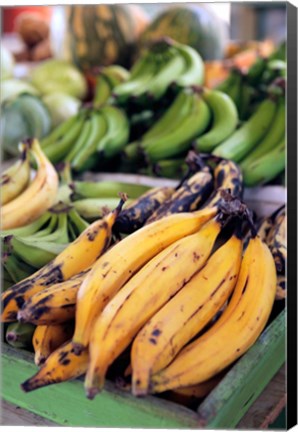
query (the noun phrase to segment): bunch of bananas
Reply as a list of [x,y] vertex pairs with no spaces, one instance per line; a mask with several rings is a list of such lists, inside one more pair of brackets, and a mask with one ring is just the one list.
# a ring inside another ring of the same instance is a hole
[[[182,388],[182,393],[203,394],[216,384],[219,371],[224,371],[255,342],[267,322],[273,303],[276,290],[276,270],[273,257],[268,247],[259,236],[252,235],[244,251],[243,220],[251,220],[249,210],[238,198],[234,198],[222,187],[230,183],[223,176],[227,161],[223,161],[217,172],[217,188],[201,210],[189,211],[174,209],[168,214],[169,205],[164,206],[164,216],[155,218],[117,242],[112,243],[112,228],[116,226],[125,198],[121,200],[116,209],[87,227],[82,234],[51,262],[26,279],[14,285],[2,294],[2,323],[19,321],[23,325],[30,323],[30,333],[35,353],[35,362],[41,369],[21,385],[24,390],[29,391],[51,384],[65,381],[86,374],[85,386],[87,397],[92,398],[102,389],[108,369],[131,346],[130,362],[126,357],[126,376],[132,375],[132,392],[136,395]],[[162,202],[166,203],[179,189],[166,191]],[[136,201],[139,206],[142,199],[148,202],[149,191]],[[214,352],[219,343],[225,344],[225,349]],[[202,170],[185,180],[187,182],[198,173],[209,172]]]
[[[140,156],[144,157],[147,163],[157,163],[162,164],[169,158],[178,158],[185,155],[193,143],[201,151],[205,151],[210,150],[228,137],[235,131],[238,121],[238,114],[234,103],[229,96],[220,91],[204,89],[199,87],[191,86],[180,91],[170,106],[164,114],[138,141],[131,143],[125,148],[124,153],[127,159],[137,161]],[[200,149],[201,142],[203,149]]]
[[284,300],[287,294],[286,283],[286,273],[287,247],[286,241],[287,235],[287,217],[284,205],[271,215],[260,221],[259,225],[258,234],[263,241],[267,244],[274,258],[277,275],[277,283],[276,300]]
[[286,151],[285,134],[285,102],[284,95],[277,97],[269,96],[260,103],[252,116],[247,120],[231,135],[213,150],[213,154],[225,158],[231,159],[239,163],[242,169],[245,185],[250,187],[267,183],[285,170]]
[[119,65],[111,65],[101,68],[96,71],[96,77],[95,77],[93,101],[93,106],[97,108],[108,103],[112,100],[112,96],[114,88],[122,83],[127,81],[130,77],[130,73],[126,69]]
[[89,169],[101,164],[120,153],[129,140],[130,126],[126,115],[123,110],[111,105],[105,105],[98,108],[90,107],[85,107],[81,109],[77,115],[73,116],[61,124],[56,128],[46,137],[41,142],[43,150],[49,159],[54,163],[65,161],[70,162],[72,167],[75,171],[81,171]]
[[[57,172],[43,152],[37,139],[29,139],[24,141],[20,144],[21,158],[1,175],[1,190],[2,196],[1,217],[1,227],[5,230],[24,226],[37,219],[48,209],[53,205],[56,199],[59,181]],[[34,177],[31,181],[31,176],[30,155],[32,155],[37,166],[37,169]]]
[[113,90],[113,95],[119,105],[125,104],[130,100],[141,105],[148,104],[148,101],[155,101],[160,99],[167,91],[172,84],[178,88],[193,85],[202,85],[204,81],[204,64],[198,52],[189,46],[180,44],[169,38],[163,38],[154,42],[139,58],[133,66],[131,70],[129,79],[125,82],[116,86]]
[[2,253],[2,264],[4,271],[4,279],[6,288],[24,279],[48,263],[64,250],[66,246],[77,238],[86,228],[90,224],[84,220],[74,208],[66,206],[62,203],[58,203],[47,211],[35,221],[23,227],[1,231]]

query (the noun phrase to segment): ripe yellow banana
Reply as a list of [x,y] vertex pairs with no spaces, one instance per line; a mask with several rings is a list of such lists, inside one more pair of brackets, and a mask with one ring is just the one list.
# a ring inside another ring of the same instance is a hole
[[89,398],[93,398],[97,392],[102,389],[107,368],[131,342],[142,326],[186,284],[195,273],[199,271],[206,262],[212,251],[216,239],[222,228],[219,216],[206,224],[196,233],[178,240],[157,255],[132,277],[107,305],[95,322],[91,332],[89,344],[90,362],[85,382],[86,393]]
[[132,371],[132,390],[134,395],[147,395],[151,376],[166,367],[186,344],[205,327],[228,299],[236,284],[240,267],[242,255],[242,237],[235,233],[232,237],[211,256],[203,268],[158,312],[152,318],[142,329],[134,340],[131,353]]
[[30,297],[46,288],[48,286],[65,281],[91,266],[106,249],[109,245],[111,240],[111,234],[113,225],[124,203],[124,199],[121,199],[119,205],[102,219],[96,221],[87,227],[78,238],[62,251],[56,258],[29,277],[11,287],[2,294],[2,299],[3,305],[1,318],[2,322],[8,322],[15,321],[19,310]]
[[73,331],[74,326],[72,321],[71,321],[57,325],[38,325],[34,332],[32,341],[35,354],[34,361],[37,366],[41,366],[45,362],[49,355],[72,337]]
[[33,376],[21,384],[21,387],[26,393],[48,385],[62,382],[73,379],[82,375],[86,372],[89,359],[89,355],[87,349],[78,355],[74,355],[73,348],[71,341],[66,343],[51,353],[39,371]]
[[86,275],[89,270],[80,273],[67,280],[67,281],[55,284],[37,293],[28,299],[22,308],[18,313],[17,317],[19,321],[32,323],[39,326],[59,324],[69,320],[74,319],[75,315],[76,299],[79,287],[86,276]]
[[257,237],[251,238],[245,252],[234,294],[228,306],[214,326],[200,337],[183,349],[169,366],[152,377],[150,387],[151,392],[162,392],[166,390],[198,384],[211,378],[240,357],[258,338],[265,326],[273,306],[276,289],[276,271],[274,261],[268,246]]
[[98,260],[88,275],[84,280],[78,292],[77,300],[75,333],[73,339],[74,345],[77,352],[88,345],[91,330],[96,318],[111,299],[129,279],[135,273],[146,263],[165,248],[178,240],[199,230],[203,224],[212,218],[218,212],[218,208],[214,207],[206,210],[188,213],[175,214],[157,221],[136,231],[119,242],[100,258]]
[[28,147],[25,143],[21,143],[20,147],[21,155],[20,159],[16,162],[9,168],[2,173],[0,181],[1,189],[1,205],[4,205],[11,201],[21,194],[28,185],[30,178],[30,163]]
[[36,175],[32,181],[24,191],[14,199],[3,206],[1,210],[2,230],[24,226],[37,219],[49,208],[54,204],[58,190],[58,175],[55,169],[43,152],[37,139],[33,139],[28,145],[29,146],[38,166]]

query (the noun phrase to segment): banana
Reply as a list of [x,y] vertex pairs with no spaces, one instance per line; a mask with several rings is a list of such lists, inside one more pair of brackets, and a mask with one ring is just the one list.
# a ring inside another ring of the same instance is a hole
[[164,61],[161,65],[156,67],[156,72],[152,78],[152,79],[147,82],[145,86],[140,87],[137,91],[134,91],[134,96],[139,97],[144,94],[149,94],[147,95],[155,100],[160,99],[168,89],[169,85],[176,81],[176,79],[180,77],[185,69],[186,64],[184,58],[176,48],[177,47],[170,45],[167,49],[168,59]]
[[213,154],[217,156],[239,162],[263,139],[270,127],[276,111],[276,101],[268,98],[261,102],[253,115],[238,129],[229,137],[213,150]]
[[227,88],[225,92],[233,101],[236,107],[238,112],[240,111],[241,101],[241,97],[243,82],[243,76],[240,70],[236,69],[231,71],[231,74],[233,78],[232,84]]
[[159,137],[147,142],[141,142],[141,145],[148,160],[152,162],[157,162],[162,159],[170,157],[176,156],[186,151],[190,148],[191,141],[205,131],[207,128],[211,119],[211,113],[208,106],[200,95],[195,92],[194,95],[192,108],[190,114],[173,129],[169,134]]
[[243,194],[243,180],[241,171],[239,167],[234,161],[222,159],[216,166],[214,170],[214,191],[210,198],[202,207],[212,207],[218,204],[222,198],[222,191],[229,190],[230,194],[235,197],[241,199]]
[[269,245],[270,248],[275,261],[276,269],[279,274],[285,274],[287,257],[287,247],[286,243],[287,233],[287,218],[285,214],[279,217],[279,220],[274,223],[273,227],[272,227],[268,236],[273,235],[273,239]]
[[179,158],[175,159],[165,159],[160,161],[152,166],[152,171],[155,176],[164,178],[175,179],[179,179],[187,173],[187,165],[184,158]]
[[45,137],[41,139],[40,144],[41,142],[41,147],[44,149],[49,146],[53,145],[53,146],[60,142],[67,134],[71,129],[72,131],[77,122],[79,117],[79,115],[74,115],[76,116],[72,116],[56,127],[54,128],[52,132]]
[[217,217],[209,222],[196,233],[178,240],[163,250],[152,259],[127,282],[122,288],[110,301],[102,311],[93,324],[90,336],[89,346],[90,362],[86,376],[85,385],[87,397],[91,399],[102,389],[107,368],[131,342],[136,334],[148,320],[178,292],[184,287],[194,274],[198,272],[206,263],[210,255],[216,239],[222,228],[221,218]]
[[86,116],[80,132],[76,140],[70,150],[63,159],[65,163],[70,163],[70,167],[74,158],[81,150],[85,145],[91,133],[92,127],[93,126],[94,128],[94,123],[96,123],[94,116],[93,119],[93,124],[92,121],[92,111],[90,110]]
[[150,52],[148,51],[142,55],[132,68],[130,72],[130,78],[125,82],[117,86],[113,90],[113,96],[120,105],[126,102],[130,98],[137,92],[141,90],[153,77],[156,73],[157,69],[157,65],[154,60],[154,58]]
[[81,217],[77,211],[73,208],[69,210],[69,215],[68,213],[69,220],[68,229],[72,229],[74,230],[73,239],[74,240],[84,231],[88,228],[89,224],[86,220]]
[[161,309],[149,320],[138,334],[132,345],[131,358],[133,374],[132,379],[132,391],[134,395],[143,395],[148,393],[150,377],[165,368],[185,345],[204,328],[227,301],[236,284],[242,257],[242,239],[239,230],[210,257],[204,267],[192,277],[188,283]]
[[10,277],[12,284],[17,283],[31,275],[35,270],[35,268],[29,265],[22,261],[11,251],[7,253],[2,252],[2,260],[1,258],[2,265]]
[[152,376],[150,383],[150,391],[157,393],[172,389],[198,384],[211,378],[235,361],[250,348],[258,338],[266,325],[273,305],[276,288],[276,272],[273,258],[267,245],[257,237],[250,239],[248,246],[244,254],[237,283],[230,302],[217,322],[201,336],[184,348],[169,366]]
[[183,404],[191,402],[194,399],[201,399],[208,395],[219,383],[223,377],[223,374],[219,374],[219,375],[199,384],[191,386],[180,388],[173,390],[170,394],[170,400],[177,403]]
[[145,193],[138,199],[134,201],[129,205],[121,212],[117,218],[113,228],[115,232],[129,234],[137,230],[142,227],[157,208],[158,208],[171,197],[174,192],[174,188],[165,186],[151,189]]
[[130,78],[130,72],[122,66],[121,65],[113,64],[115,65],[110,65],[104,68],[103,70],[103,74],[107,77],[111,84],[113,88],[122,83],[126,81]]
[[141,138],[142,143],[151,140],[164,135],[171,131],[176,127],[178,123],[186,118],[190,113],[192,105],[193,99],[193,95],[194,91],[191,88],[181,89],[176,97],[172,103],[165,112],[152,126]]
[[57,244],[53,242],[47,241],[43,241],[43,239],[36,239],[36,241],[31,241],[26,238],[13,237],[11,240],[13,251],[16,256],[27,264],[31,266],[35,269],[40,269],[56,258],[60,254],[67,248],[67,244]]
[[88,345],[91,330],[96,318],[108,302],[130,278],[135,273],[147,262],[164,249],[176,241],[199,230],[202,225],[213,217],[219,210],[216,208],[190,213],[176,214],[160,220],[140,229],[123,239],[106,252],[102,257],[98,259],[92,270],[84,280],[79,290],[77,298],[76,319],[75,317],[76,325],[73,340],[74,345],[77,352]]
[[151,189],[151,187],[146,185],[130,183],[114,181],[100,181],[96,182],[86,181],[73,181],[70,185],[73,191],[75,199],[88,198],[111,198],[118,194],[121,191],[125,192],[129,198],[134,199],[138,198]]
[[106,122],[107,126],[107,131],[105,135],[99,140],[97,147],[97,151],[105,158],[110,158],[120,153],[128,142],[130,131],[130,127],[128,119],[124,112],[118,108],[113,106],[106,106],[101,108],[101,112]]
[[33,335],[33,339],[32,339],[34,351],[34,361],[37,366],[43,365],[49,355],[63,344],[70,339],[73,333],[73,321],[69,321],[64,323],[55,325],[37,325]]
[[96,78],[95,88],[93,100],[93,107],[98,108],[109,102],[110,97],[111,98],[113,87],[110,81],[106,75],[102,71]]
[[285,170],[286,159],[285,136],[278,144],[274,149],[262,156],[254,160],[248,165],[243,172],[244,184],[249,187],[260,185],[267,183]]
[[44,154],[40,147],[39,143],[37,139],[27,141],[33,155],[38,165],[37,171],[35,177],[25,190],[17,197],[5,205],[1,209],[2,229],[6,230],[9,229],[23,226],[37,219],[48,209],[52,206],[55,200],[58,189],[58,177],[57,173],[52,165]]
[[9,324],[6,331],[5,338],[8,344],[16,348],[23,348],[28,349],[32,348],[32,338],[35,330],[35,326],[31,324],[27,323],[22,323],[17,322]]
[[247,80],[250,84],[255,86],[255,85],[259,84],[259,83],[266,68],[268,61],[269,60],[263,57],[259,57],[253,64],[249,69],[247,73]]
[[30,179],[30,163],[28,147],[24,143],[20,145],[20,150],[21,154],[20,159],[11,166],[1,174],[0,184],[1,188],[1,204],[2,206],[8,203],[13,200],[17,197],[25,190],[29,183]]
[[18,311],[28,298],[52,284],[62,282],[68,279],[86,269],[95,262],[100,255],[106,250],[111,240],[111,233],[112,227],[125,201],[125,197],[123,197],[116,208],[102,219],[96,221],[92,224],[73,242],[60,253],[55,259],[26,279],[15,285],[2,294],[2,309],[1,322],[7,322],[14,321]]
[[8,235],[14,235],[22,237],[25,237],[30,236],[34,234],[35,236],[40,230],[40,229],[46,226],[52,218],[52,214],[49,210],[45,212],[44,212],[40,217],[33,222],[27,225],[17,228],[5,230],[1,230],[1,237],[4,237]]
[[175,84],[179,87],[185,87],[193,85],[203,85],[205,76],[204,69],[204,63],[199,53],[195,49],[190,46],[181,44],[175,44],[175,48],[184,60],[186,65],[186,69],[178,77],[175,81]]
[[91,112],[91,129],[87,139],[84,143],[82,147],[74,157],[71,162],[72,168],[78,171],[88,168],[93,164],[92,156],[96,153],[98,144],[107,132],[107,123],[105,118],[102,114],[102,110]]
[[152,223],[154,221],[167,216],[171,214],[192,211],[196,210],[210,195],[213,189],[213,178],[209,167],[205,167],[200,171],[195,174],[188,179],[184,181],[180,187],[163,203],[157,208],[147,220],[146,224]]
[[[91,221],[96,220],[103,217],[106,213],[107,209],[115,207],[119,201],[117,198],[88,198],[80,200],[74,201],[72,204],[74,208],[80,216],[86,219]],[[130,203],[131,201],[127,199],[126,203]]]
[[267,243],[268,245],[267,238],[268,234],[274,224],[273,220],[271,216],[265,218],[262,218],[264,219],[260,222],[257,233],[260,238],[262,241]]
[[56,325],[70,320],[74,318],[75,314],[76,298],[79,287],[86,276],[89,270],[87,270],[76,275],[64,282],[52,285],[37,293],[28,299],[18,313],[17,318],[20,322],[28,322],[39,326],[42,325]]
[[76,115],[74,124],[70,127],[68,131],[63,134],[58,138],[50,144],[44,147],[44,151],[46,155],[52,163],[57,163],[63,161],[65,157],[72,148],[74,144],[80,135],[85,119],[86,113],[83,111]]
[[78,377],[84,374],[87,370],[89,359],[89,355],[87,350],[76,356],[73,351],[73,347],[71,342],[68,342],[63,345],[51,353],[39,371],[33,376],[21,384],[22,391],[29,392],[45,386],[70,380]]
[[239,118],[242,121],[246,121],[250,116],[253,110],[253,102],[257,95],[257,93],[256,89],[248,84],[249,83],[244,82],[241,86],[240,93],[238,110]]
[[209,152],[226,139],[235,131],[238,121],[238,113],[234,102],[228,95],[220,91],[204,89],[203,98],[208,105],[212,114],[212,122],[210,130],[194,141],[194,148],[201,152]]
[[254,161],[259,157],[263,156],[276,147],[280,141],[284,138],[285,134],[285,121],[286,123],[285,101],[283,97],[278,104],[276,112],[271,125],[268,131],[263,139],[257,144],[256,148],[251,151],[245,159],[241,162],[240,166],[243,171]]

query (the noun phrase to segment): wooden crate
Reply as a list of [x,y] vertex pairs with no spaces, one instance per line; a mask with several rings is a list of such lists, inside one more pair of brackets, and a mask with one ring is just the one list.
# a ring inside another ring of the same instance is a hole
[[[20,384],[34,374],[37,369],[33,361],[33,355],[28,352],[14,349],[3,343],[2,350],[2,396],[4,400],[61,425],[70,426],[145,428],[184,428],[193,429],[198,428],[219,429],[234,428],[238,426],[242,428],[263,428],[273,421],[285,404],[285,384],[284,380],[286,321],[286,309],[282,309],[282,303],[277,302],[268,324],[260,337],[247,353],[238,360],[211,393],[193,410],[155,396],[136,398],[129,393],[118,389],[112,382],[107,382],[104,390],[92,402],[85,397],[82,379],[78,379],[57,385],[49,386],[27,394],[20,389]],[[261,217],[270,214],[285,201],[285,189],[280,187],[268,187],[246,192],[245,200]],[[159,185],[159,179],[152,179],[151,183],[140,176],[121,176],[121,180],[155,185]],[[97,179],[109,179],[109,176],[100,175]],[[279,370],[279,381],[273,386]],[[263,403],[255,406],[263,398]]]

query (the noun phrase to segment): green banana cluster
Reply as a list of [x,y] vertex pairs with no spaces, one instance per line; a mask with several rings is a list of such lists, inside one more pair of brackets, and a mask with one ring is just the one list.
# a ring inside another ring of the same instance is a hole
[[106,67],[100,68],[97,74],[95,80],[95,86],[93,100],[93,106],[98,108],[112,101],[112,96],[114,88],[121,84],[129,79],[130,73],[126,69],[119,65],[111,65]]
[[215,88],[227,94],[233,99],[238,111],[240,120],[245,121],[252,115],[255,110],[257,105],[266,97],[268,88],[270,85],[280,78],[285,79],[287,70],[286,63],[286,44],[282,43],[271,55],[266,58],[264,57],[259,57],[253,65],[245,73],[236,68],[232,68],[227,78]]
[[115,87],[113,93],[118,104],[125,104],[131,100],[140,104],[148,104],[148,101],[159,100],[167,91],[169,87],[173,85],[178,88],[185,87],[192,85],[202,85],[204,81],[204,64],[198,52],[189,46],[180,44],[169,38],[162,38],[151,45],[140,57],[133,66],[130,72],[130,78],[125,82]]
[[72,168],[78,172],[90,169],[103,162],[119,154],[127,143],[129,139],[130,128],[128,119],[124,111],[117,107],[110,105],[105,105],[99,108],[89,107],[82,108],[80,112],[60,125],[45,138],[41,143],[43,150],[52,163],[58,163],[64,161],[70,162]]
[[56,257],[67,245],[78,237],[85,229],[90,224],[80,216],[76,209],[59,202],[35,221],[26,226],[9,230],[1,231],[2,255],[2,265],[4,270],[5,288],[6,288],[26,278],[42,267]]
[[182,160],[192,146],[199,152],[210,152],[215,146],[233,133],[236,129],[238,122],[238,114],[234,103],[230,97],[224,93],[217,90],[211,90],[194,86],[190,86],[179,91],[173,102],[165,112],[139,140],[131,143],[125,148],[124,153],[127,160],[137,162],[142,156],[154,173],[160,173],[164,171],[167,178],[180,171],[183,166]]

